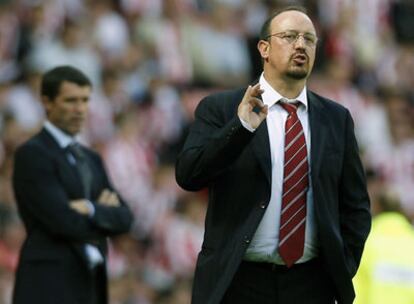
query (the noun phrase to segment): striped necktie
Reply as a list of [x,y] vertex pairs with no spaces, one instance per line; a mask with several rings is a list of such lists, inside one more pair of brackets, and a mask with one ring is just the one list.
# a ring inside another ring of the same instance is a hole
[[302,125],[297,115],[297,110],[300,103],[288,103],[280,100],[279,104],[289,113],[285,125],[284,164],[282,199],[280,224],[279,235],[279,254],[288,267],[292,266],[295,262],[303,256],[304,248],[306,220],[306,196],[309,183],[308,178],[308,166],[306,142]]

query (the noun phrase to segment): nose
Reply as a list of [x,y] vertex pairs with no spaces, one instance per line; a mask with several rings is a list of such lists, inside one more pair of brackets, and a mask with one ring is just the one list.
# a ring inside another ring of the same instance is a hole
[[76,102],[75,107],[75,111],[78,113],[84,113],[86,110],[88,105],[87,103],[82,101],[83,100],[80,100]]
[[306,44],[305,39],[303,35],[298,35],[294,43],[294,46],[297,47],[299,46],[301,48],[305,48],[306,46]]

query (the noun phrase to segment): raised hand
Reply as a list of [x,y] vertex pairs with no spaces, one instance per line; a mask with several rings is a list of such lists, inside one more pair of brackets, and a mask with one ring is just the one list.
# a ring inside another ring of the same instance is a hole
[[260,85],[258,82],[256,85],[248,87],[238,108],[238,114],[239,118],[249,124],[252,128],[256,129],[267,116],[268,112],[268,107],[258,98],[264,91],[260,89]]

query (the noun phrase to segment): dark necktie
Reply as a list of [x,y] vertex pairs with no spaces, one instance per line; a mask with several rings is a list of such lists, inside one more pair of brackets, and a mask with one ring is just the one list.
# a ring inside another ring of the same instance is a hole
[[[78,143],[74,142],[66,148],[69,153],[75,158],[76,162],[75,166],[79,174],[84,190],[84,194],[86,199],[90,199],[90,195],[93,175],[85,154],[81,147]],[[89,240],[88,244],[82,245],[78,245],[82,248],[80,250],[85,254],[88,265],[92,270],[96,265],[103,263],[103,255],[99,249],[99,241]]]
[[84,190],[85,198],[88,199],[90,198],[90,194],[92,182],[92,173],[85,154],[81,147],[78,143],[72,143],[67,147],[67,151],[69,151],[71,155],[75,158],[76,162],[76,167],[80,177]]
[[285,264],[289,267],[303,256],[304,248],[306,220],[306,196],[309,183],[308,180],[308,166],[306,142],[302,125],[297,115],[297,109],[300,103],[288,103],[281,101],[279,104],[289,113],[285,125],[284,164],[282,200],[279,236],[279,253]]

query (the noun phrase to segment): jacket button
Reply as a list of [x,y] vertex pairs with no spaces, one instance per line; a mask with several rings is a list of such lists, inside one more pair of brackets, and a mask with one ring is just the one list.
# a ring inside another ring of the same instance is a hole
[[247,244],[251,243],[250,242],[250,240],[246,235],[245,238],[244,242]]
[[260,204],[260,208],[263,209],[267,208],[266,207],[266,206],[265,202],[261,202]]

